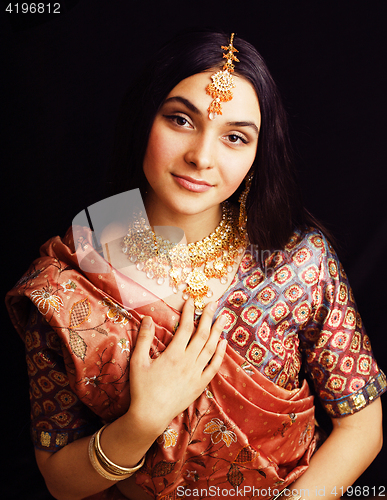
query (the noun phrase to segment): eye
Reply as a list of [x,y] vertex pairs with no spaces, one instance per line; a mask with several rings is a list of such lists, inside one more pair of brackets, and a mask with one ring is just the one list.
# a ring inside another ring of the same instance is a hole
[[234,143],[232,144],[237,144],[241,142],[244,144],[248,144],[248,140],[243,136],[238,134],[231,134],[227,136],[226,136],[229,142]]
[[176,124],[177,126],[186,128],[191,125],[187,118],[184,117],[179,115],[164,115],[168,120]]

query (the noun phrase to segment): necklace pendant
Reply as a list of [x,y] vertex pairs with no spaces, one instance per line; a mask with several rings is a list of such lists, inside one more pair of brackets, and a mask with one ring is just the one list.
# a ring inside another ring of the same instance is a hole
[[193,291],[197,291],[202,290],[206,285],[206,281],[207,283],[208,279],[203,272],[197,269],[194,269],[194,270],[190,272],[186,280],[186,282]]

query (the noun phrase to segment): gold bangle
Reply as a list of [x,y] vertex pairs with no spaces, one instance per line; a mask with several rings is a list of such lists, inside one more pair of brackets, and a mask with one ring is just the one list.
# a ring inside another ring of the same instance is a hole
[[286,488],[282,490],[278,493],[278,494],[271,499],[271,500],[275,500],[279,499],[282,495]]
[[145,454],[139,464],[132,468],[128,468],[122,467],[109,460],[102,450],[100,443],[100,436],[106,425],[95,433],[92,437],[89,444],[89,458],[95,470],[101,475],[107,479],[115,481],[126,479],[131,476],[142,467],[145,461]]
[[[279,500],[283,499],[290,500],[301,500],[302,498],[302,496],[300,495],[296,495],[292,494],[292,490],[291,490],[287,487],[281,491],[281,492],[271,499],[272,500]],[[290,494],[288,495],[285,494],[285,491],[288,490]]]
[[119,476],[111,474],[104,470],[98,460],[94,449],[95,433],[91,438],[90,440],[88,449],[89,457],[91,463],[96,472],[103,477],[112,481],[119,481],[126,478],[123,476]]

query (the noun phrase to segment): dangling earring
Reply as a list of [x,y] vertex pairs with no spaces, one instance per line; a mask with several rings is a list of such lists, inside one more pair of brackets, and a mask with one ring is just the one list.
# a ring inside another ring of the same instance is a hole
[[246,206],[246,202],[251,186],[254,172],[249,172],[245,178],[245,188],[239,197],[240,208],[239,217],[239,229],[240,233],[246,233],[247,215]]

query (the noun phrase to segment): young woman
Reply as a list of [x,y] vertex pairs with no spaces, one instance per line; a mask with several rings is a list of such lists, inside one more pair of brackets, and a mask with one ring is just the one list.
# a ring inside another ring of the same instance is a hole
[[[63,240],[56,236],[42,247],[41,256],[8,295],[7,302],[13,322],[26,343],[32,398],[32,430],[38,465],[53,496],[58,499],[105,498],[149,499],[258,497],[270,499],[282,495],[296,499],[340,496],[373,460],[381,448],[381,408],[378,396],[386,390],[385,376],[377,367],[345,274],[322,228],[303,208],[291,168],[284,111],[274,83],[261,57],[248,42],[219,33],[196,32],[182,34],[163,47],[130,90],[124,103],[117,132],[114,193],[140,188],[145,207],[119,218],[103,216],[103,231],[89,231],[100,223],[94,207],[89,207],[90,229],[74,225]],[[333,422],[333,431],[322,444],[314,417],[314,404],[304,375],[305,371]]]

